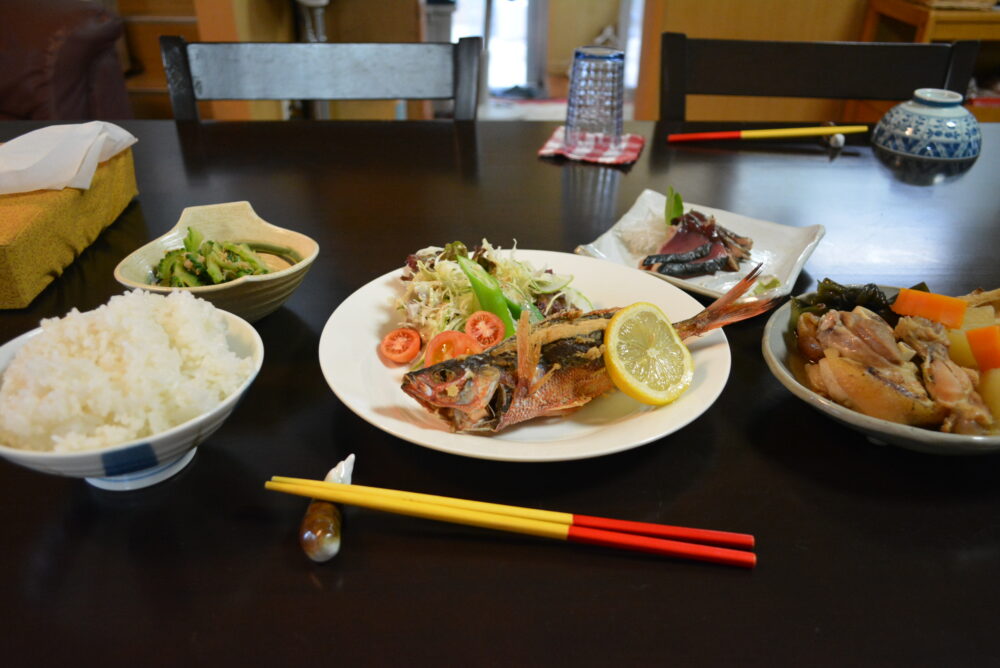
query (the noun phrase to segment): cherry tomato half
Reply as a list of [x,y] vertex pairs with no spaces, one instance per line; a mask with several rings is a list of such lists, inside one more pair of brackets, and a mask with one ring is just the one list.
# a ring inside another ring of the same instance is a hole
[[480,353],[483,349],[473,337],[465,333],[454,330],[446,330],[433,337],[427,345],[425,356],[425,366],[430,366],[446,360],[466,355]]
[[500,317],[489,311],[481,310],[475,312],[467,319],[464,330],[471,336],[485,349],[495,345],[504,339],[505,327]]
[[390,332],[383,338],[379,349],[381,354],[387,359],[398,364],[408,363],[414,359],[420,351],[421,341],[419,333],[411,328],[399,328]]

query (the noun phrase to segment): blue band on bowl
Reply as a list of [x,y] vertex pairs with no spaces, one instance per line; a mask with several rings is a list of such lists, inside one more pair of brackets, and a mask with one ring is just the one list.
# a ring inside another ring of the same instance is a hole
[[111,476],[121,475],[154,467],[159,463],[156,455],[151,445],[146,442],[124,450],[109,452],[102,455],[101,459],[106,475]]

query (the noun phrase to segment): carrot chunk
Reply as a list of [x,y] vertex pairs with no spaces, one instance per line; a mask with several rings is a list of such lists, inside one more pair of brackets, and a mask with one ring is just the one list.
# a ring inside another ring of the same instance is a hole
[[966,336],[973,354],[981,372],[996,368],[1000,368],[1000,325],[992,325],[984,327],[968,330]]
[[961,327],[968,303],[960,298],[904,288],[900,290],[899,295],[891,307],[895,313],[905,316],[919,316],[938,322],[949,328],[957,329]]

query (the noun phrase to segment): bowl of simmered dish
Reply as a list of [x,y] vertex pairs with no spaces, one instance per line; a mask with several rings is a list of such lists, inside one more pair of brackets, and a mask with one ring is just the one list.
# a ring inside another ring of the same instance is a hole
[[816,292],[792,298],[772,314],[764,328],[762,355],[775,378],[799,399],[842,424],[864,433],[871,441],[934,454],[982,454],[1000,451],[1000,367],[995,367],[987,338],[1000,342],[1000,327],[996,306],[1000,305],[1000,291],[979,291],[958,297],[933,294],[923,286],[905,289],[874,285],[844,286],[824,278]]
[[114,276],[124,287],[164,294],[179,290],[188,291],[252,323],[278,309],[300,285],[318,254],[318,244],[307,235],[271,224],[258,216],[248,201],[186,207],[175,226],[165,234],[132,252],[117,265]]

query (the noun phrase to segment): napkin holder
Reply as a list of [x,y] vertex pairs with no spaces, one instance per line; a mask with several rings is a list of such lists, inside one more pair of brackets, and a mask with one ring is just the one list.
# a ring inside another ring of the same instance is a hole
[[99,165],[89,189],[65,188],[61,190],[40,190],[24,193],[0,195],[0,309],[26,308],[37,295],[86,249],[120,214],[138,193],[132,151],[128,148]]

